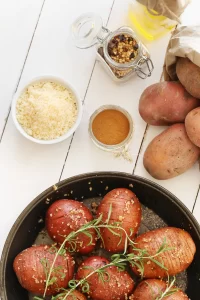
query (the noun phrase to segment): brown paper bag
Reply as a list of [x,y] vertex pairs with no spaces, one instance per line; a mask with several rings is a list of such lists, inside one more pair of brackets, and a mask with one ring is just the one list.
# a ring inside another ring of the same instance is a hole
[[168,81],[172,80],[176,80],[178,79],[176,73],[176,66],[177,58],[180,57],[186,57],[190,59],[193,63],[200,67],[200,26],[181,26],[174,31],[170,40],[167,48],[165,60],[164,67],[163,71],[164,79]]
[[158,15],[162,15],[172,20],[174,20],[180,23],[180,19],[179,18],[180,16],[183,12],[186,7],[191,1],[192,0],[138,0],[136,1],[146,6],[148,10],[151,14]]

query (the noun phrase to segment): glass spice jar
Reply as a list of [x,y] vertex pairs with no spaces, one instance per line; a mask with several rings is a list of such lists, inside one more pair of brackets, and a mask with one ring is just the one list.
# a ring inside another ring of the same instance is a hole
[[128,80],[131,76],[135,74],[141,78],[144,79],[151,76],[154,67],[149,53],[147,49],[136,36],[133,30],[129,27],[121,27],[115,31],[112,32],[108,29],[104,27],[101,17],[93,13],[88,13],[82,15],[74,21],[71,28],[72,34],[76,47],[83,49],[89,48],[95,45],[96,49],[97,58],[102,64],[113,80],[119,82]]

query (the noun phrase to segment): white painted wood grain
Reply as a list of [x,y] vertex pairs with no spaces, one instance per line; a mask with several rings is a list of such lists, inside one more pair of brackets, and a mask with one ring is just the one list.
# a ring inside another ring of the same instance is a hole
[[[88,171],[107,170],[114,170],[132,172],[142,139],[145,128],[145,124],[138,114],[138,100],[141,93],[146,86],[159,80],[168,39],[167,35],[155,44],[149,45],[155,65],[154,75],[145,82],[136,78],[124,85],[118,86],[110,80],[98,63],[96,66],[90,84],[85,102],[83,121],[74,138],[65,167],[62,178]],[[75,17],[82,13],[89,11],[98,12],[106,23],[112,4],[112,0],[101,1],[97,0],[57,0],[46,0],[40,20],[21,80],[20,86],[30,78],[43,74],[53,74],[63,77],[75,86],[83,100],[85,95],[95,59],[94,49],[78,50],[72,44],[69,35],[69,26]],[[11,119],[9,119],[0,147],[0,178],[1,196],[0,205],[8,214],[2,214],[0,224],[0,252],[9,229],[17,216],[32,199],[46,188],[58,181],[65,157],[69,147],[70,139],[57,145],[47,146],[36,145],[24,139],[15,129]],[[131,150],[134,161],[131,165],[123,160],[113,158],[110,154],[97,149],[90,140],[87,132],[89,116],[98,106],[112,103],[117,104],[126,108],[132,115],[135,122],[135,131]],[[177,190],[180,198],[184,197],[184,201],[191,210],[192,205],[188,202],[194,203],[196,189],[198,185],[196,181],[198,176],[195,165],[193,169],[169,183],[169,189]],[[110,20],[109,26],[112,30],[126,23],[126,6],[124,0],[116,0]],[[141,153],[136,171],[143,172],[141,163],[142,155]],[[156,133],[153,128],[148,137],[150,141]],[[5,84],[10,85],[6,79]],[[187,189],[189,183],[191,187]]]
[[[103,1],[93,0],[86,0],[82,1],[78,0],[61,0],[57,1],[53,0],[46,0],[29,54],[20,83],[20,87],[26,81],[35,76],[43,74],[52,74],[60,76],[72,82],[83,100],[95,59],[95,55],[91,50],[79,52],[72,44],[69,34],[69,28],[73,20],[81,13],[89,11],[99,12],[103,18],[105,23],[109,15],[112,4],[112,0]],[[1,196],[1,207],[3,206],[4,211],[9,211],[9,214],[5,214],[1,217],[0,236],[0,250],[12,224],[23,209],[34,197],[51,185],[58,181],[69,145],[70,139],[60,144],[47,146],[43,145],[38,145],[26,140],[18,133],[13,124],[11,118],[9,118],[0,147],[0,185],[2,193]]]
[[187,26],[200,25],[200,19],[198,13],[200,8],[200,4],[199,0],[191,0],[191,1],[185,10],[181,17],[182,23],[182,24]]
[[[141,94],[145,87],[150,84],[159,80],[162,69],[162,65],[165,53],[166,46],[168,42],[168,36],[164,36],[166,37],[157,42],[154,46],[150,45],[150,49],[155,66],[155,69],[151,78],[144,80],[141,79],[136,76],[126,83],[120,84],[115,84],[105,72],[99,63],[96,64],[85,101],[84,112],[82,124],[75,134],[65,166],[62,179],[76,174],[93,171],[103,171],[107,170],[112,171],[122,171],[132,173],[135,164],[146,125],[140,117],[138,111],[138,101]],[[101,150],[96,147],[91,140],[88,133],[88,126],[90,116],[100,105],[113,104],[121,106],[127,110],[132,116],[134,123],[134,133],[132,142],[130,148],[130,152],[133,159],[132,163],[126,161],[122,158],[117,158],[112,154]],[[110,30],[115,30],[121,26],[127,25],[128,21],[127,4],[128,2],[121,0],[116,0],[112,12],[108,26]]]
[[1,1],[0,18],[0,109],[0,138],[2,133],[12,97],[15,91],[20,75],[26,56],[38,18],[43,2],[43,0],[7,0],[5,1]]

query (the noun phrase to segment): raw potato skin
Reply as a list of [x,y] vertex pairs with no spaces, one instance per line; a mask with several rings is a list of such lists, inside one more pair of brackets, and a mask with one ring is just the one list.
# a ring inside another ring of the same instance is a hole
[[[53,203],[49,208],[46,214],[46,226],[48,233],[52,239],[58,243],[62,243],[67,235],[74,231],[78,230],[81,226],[93,220],[92,214],[87,207],[80,202],[73,200],[62,199]],[[94,229],[87,230],[91,233],[93,239],[90,245],[90,237],[89,237],[82,233],[79,234],[76,239],[76,252],[83,254],[87,254],[93,251],[95,247],[96,241],[96,233]],[[71,248],[70,244],[66,242],[66,248]]]
[[[167,271],[148,259],[144,259],[144,278],[163,278],[168,276],[175,275],[183,271],[189,267],[193,260],[196,249],[195,245],[190,235],[185,231],[181,229],[172,227],[166,227],[151,231],[150,231],[139,236],[135,241],[137,248],[142,249],[146,249],[149,256],[155,255],[161,246],[165,242],[168,247],[173,248],[158,255],[155,259],[164,265],[167,269]],[[133,271],[138,275],[140,275],[138,268],[132,267]],[[131,249],[130,247],[130,252],[135,252]]]
[[200,107],[197,108],[193,110],[189,113],[188,114],[185,120],[185,125],[187,134],[189,138],[196,146],[200,147]]
[[[138,199],[134,193],[128,189],[124,188],[117,188],[107,193],[101,202],[98,208],[97,213],[98,218],[102,213],[102,221],[105,222],[108,218],[108,213],[111,206],[112,206],[112,211],[110,216],[110,220],[108,224],[112,224],[115,222],[120,222],[120,225],[132,239],[138,231],[140,225],[141,219],[141,207],[140,203]],[[123,235],[120,243],[120,236],[115,235],[107,229],[101,229],[101,234],[105,245],[105,249],[110,252],[118,252],[124,250],[125,242],[125,233],[121,230],[115,231]]]
[[143,160],[143,164],[148,173],[153,177],[157,179],[163,180],[175,177],[185,172],[193,166],[199,157],[200,149],[191,142],[187,135],[184,124],[176,124],[171,126],[156,137],[152,141],[148,146],[144,154]]
[[200,98],[200,67],[199,67],[193,63],[187,58],[179,58],[176,65],[176,71],[178,78],[182,84],[185,88],[193,97]]
[[[14,261],[13,267],[19,281],[23,288],[35,294],[39,295],[43,295],[45,288],[46,280],[46,276],[44,271],[44,267],[41,262],[41,258],[42,259],[48,260],[50,266],[51,266],[55,257],[55,253],[52,253],[50,246],[44,245],[39,246],[33,246],[25,250],[18,254]],[[69,280],[71,280],[73,276],[74,270],[74,262],[72,258],[68,253],[64,256],[58,255],[54,266],[56,267],[61,266],[59,272],[53,272],[51,278],[55,276],[57,279],[56,283],[48,287],[46,295],[53,295],[57,293],[57,288],[66,288],[68,284]],[[60,278],[64,273],[66,278]]]
[[200,100],[197,99],[191,96],[180,83],[175,81],[167,82],[166,81],[151,85],[145,89],[140,98],[139,107],[139,112],[144,121],[152,125],[167,125],[184,122],[186,115],[193,109],[200,105]]
[[[143,281],[139,284],[134,292],[129,298],[129,300],[156,300],[165,292],[167,288],[167,284],[164,281],[156,279],[150,279]],[[180,290],[178,290],[178,291],[169,296],[163,298],[163,300],[189,300],[189,299],[186,294],[185,294]]]
[[[93,299],[98,300],[123,300],[127,299],[127,295],[129,295],[133,290],[134,286],[134,282],[130,276],[126,271],[118,271],[117,267],[111,266],[105,269],[105,270],[109,275],[104,274],[105,278],[104,282],[100,280],[99,275],[96,273],[92,274],[91,276],[87,278],[87,283],[88,281],[90,287],[88,295]],[[78,280],[85,278],[89,274],[96,269],[106,265],[110,262],[103,257],[97,256],[93,256],[86,259],[79,267],[77,272],[77,276],[76,276]],[[83,268],[87,266],[92,268]]]

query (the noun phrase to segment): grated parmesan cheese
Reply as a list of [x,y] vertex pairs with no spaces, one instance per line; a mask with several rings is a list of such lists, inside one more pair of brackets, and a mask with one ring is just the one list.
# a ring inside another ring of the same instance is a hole
[[74,124],[77,118],[77,104],[74,96],[71,91],[62,85],[54,82],[42,81],[37,83],[30,85],[21,95],[17,101],[16,110],[16,116],[18,121],[23,128],[27,134],[37,139],[46,140],[50,140],[55,139],[65,134]]

